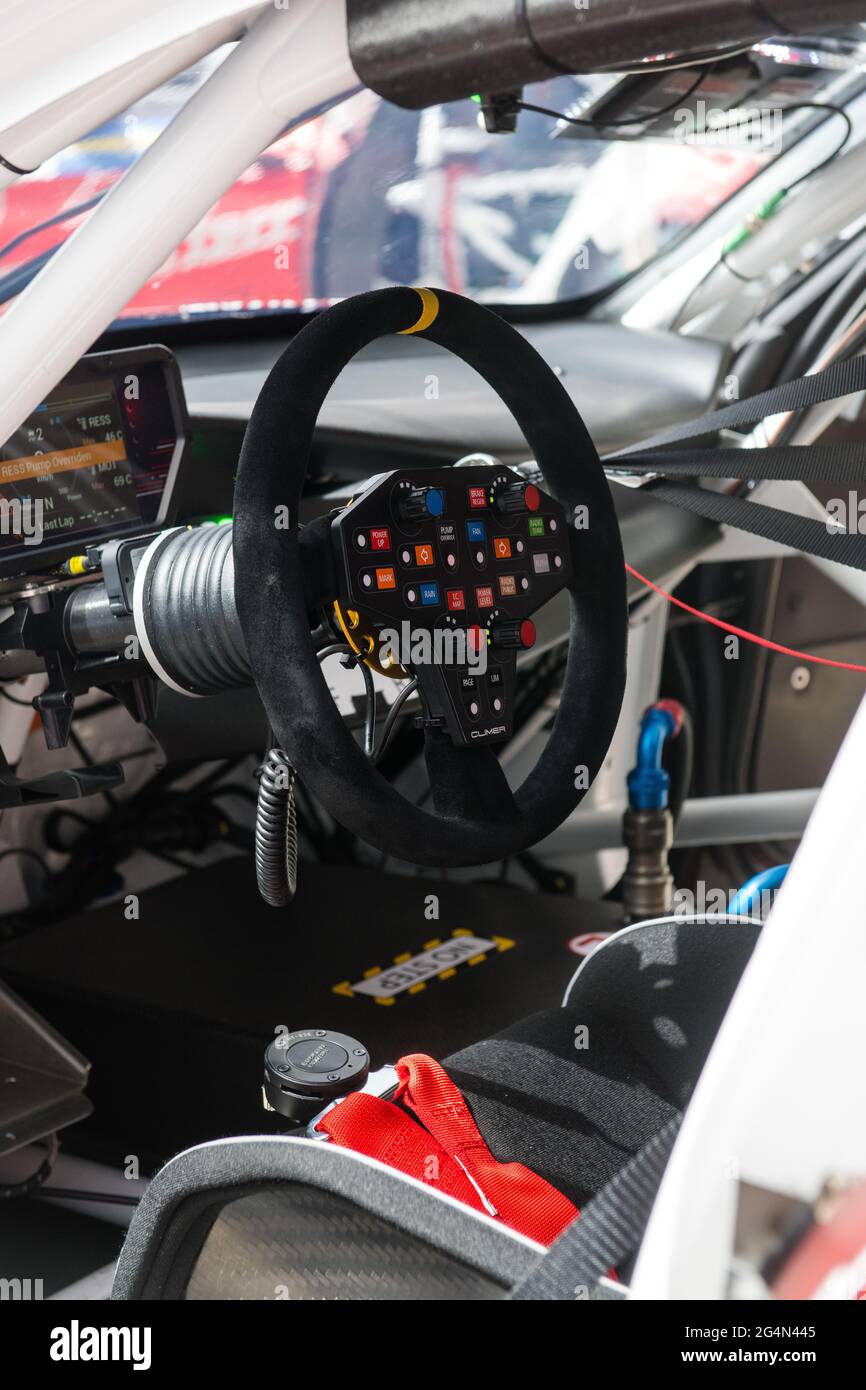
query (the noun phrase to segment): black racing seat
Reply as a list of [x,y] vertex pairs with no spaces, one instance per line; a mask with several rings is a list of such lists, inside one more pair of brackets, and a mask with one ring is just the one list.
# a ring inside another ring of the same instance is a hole
[[566,1008],[534,1014],[495,1036],[456,1052],[443,1064],[468,1101],[479,1128],[496,1159],[523,1162],[581,1206],[686,1105],[761,928],[732,919],[709,921],[667,919],[635,926],[617,934],[585,960],[572,983]]
[[[182,1153],[157,1174],[137,1211],[120,1257],[113,1297],[126,1299],[283,1298],[294,1300],[500,1299],[531,1276],[543,1258],[542,1248],[426,1185],[348,1150],[304,1138],[269,1137],[216,1141]],[[663,920],[619,932],[584,962],[571,985],[566,1007],[531,1016],[496,1036],[455,1053],[444,1065],[467,1099],[487,1144],[499,1160],[524,1162],[581,1206],[608,1183],[686,1106],[760,929],[742,921]]]

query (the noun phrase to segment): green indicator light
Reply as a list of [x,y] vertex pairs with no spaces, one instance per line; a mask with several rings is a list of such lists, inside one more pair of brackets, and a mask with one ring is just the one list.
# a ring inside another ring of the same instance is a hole
[[530,517],[528,523],[528,533],[531,539],[545,536],[545,523],[544,518],[536,517]]

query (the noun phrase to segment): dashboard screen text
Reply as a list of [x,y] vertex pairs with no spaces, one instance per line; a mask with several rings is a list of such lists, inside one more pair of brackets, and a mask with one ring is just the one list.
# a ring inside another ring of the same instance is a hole
[[139,520],[141,515],[134,474],[128,458],[122,419],[113,379],[61,384],[29,417],[0,450],[0,548],[62,540],[82,532],[93,532]]

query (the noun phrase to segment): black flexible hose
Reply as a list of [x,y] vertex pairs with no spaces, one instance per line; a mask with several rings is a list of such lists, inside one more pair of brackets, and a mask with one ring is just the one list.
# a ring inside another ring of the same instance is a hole
[[321,663],[329,656],[340,653],[343,657],[343,665],[348,668],[358,666],[365,684],[366,706],[364,748],[366,756],[372,757],[374,752],[376,717],[376,693],[371,671],[362,656],[351,648],[348,643],[336,642],[327,645],[317,651],[317,660]]
[[784,366],[784,379],[792,379],[807,372],[845,316],[856,305],[866,289],[866,256],[857,261],[838,283],[817,311],[797,343]]
[[283,751],[276,747],[269,750],[260,770],[255,833],[255,860],[257,884],[262,898],[272,907],[287,906],[294,898],[297,881],[298,839],[294,791],[295,772]]
[[387,749],[402,708],[408,698],[414,693],[418,686],[418,678],[413,678],[397,695],[386,718],[378,746],[375,751],[375,761],[379,764]]
[[692,780],[694,765],[694,730],[690,712],[682,705],[682,722],[678,736],[666,743],[664,751],[668,754],[670,778],[669,806],[675,834],[679,826],[684,805],[688,795]]

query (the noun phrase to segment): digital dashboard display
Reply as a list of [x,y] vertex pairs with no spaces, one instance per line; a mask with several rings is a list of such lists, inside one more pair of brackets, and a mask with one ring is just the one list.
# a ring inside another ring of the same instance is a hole
[[83,388],[61,386],[28,419],[0,451],[0,495],[9,502],[16,498],[30,505],[21,509],[22,535],[16,538],[8,529],[3,541],[26,540],[29,535],[58,539],[71,534],[140,519],[133,476],[129,466],[120,415],[112,380],[104,380]]
[[70,554],[84,542],[117,536],[165,522],[170,483],[175,474],[187,431],[176,365],[166,349],[150,348],[107,354],[95,354],[82,360],[0,448],[0,570],[9,574],[17,568],[33,569],[59,553]]

